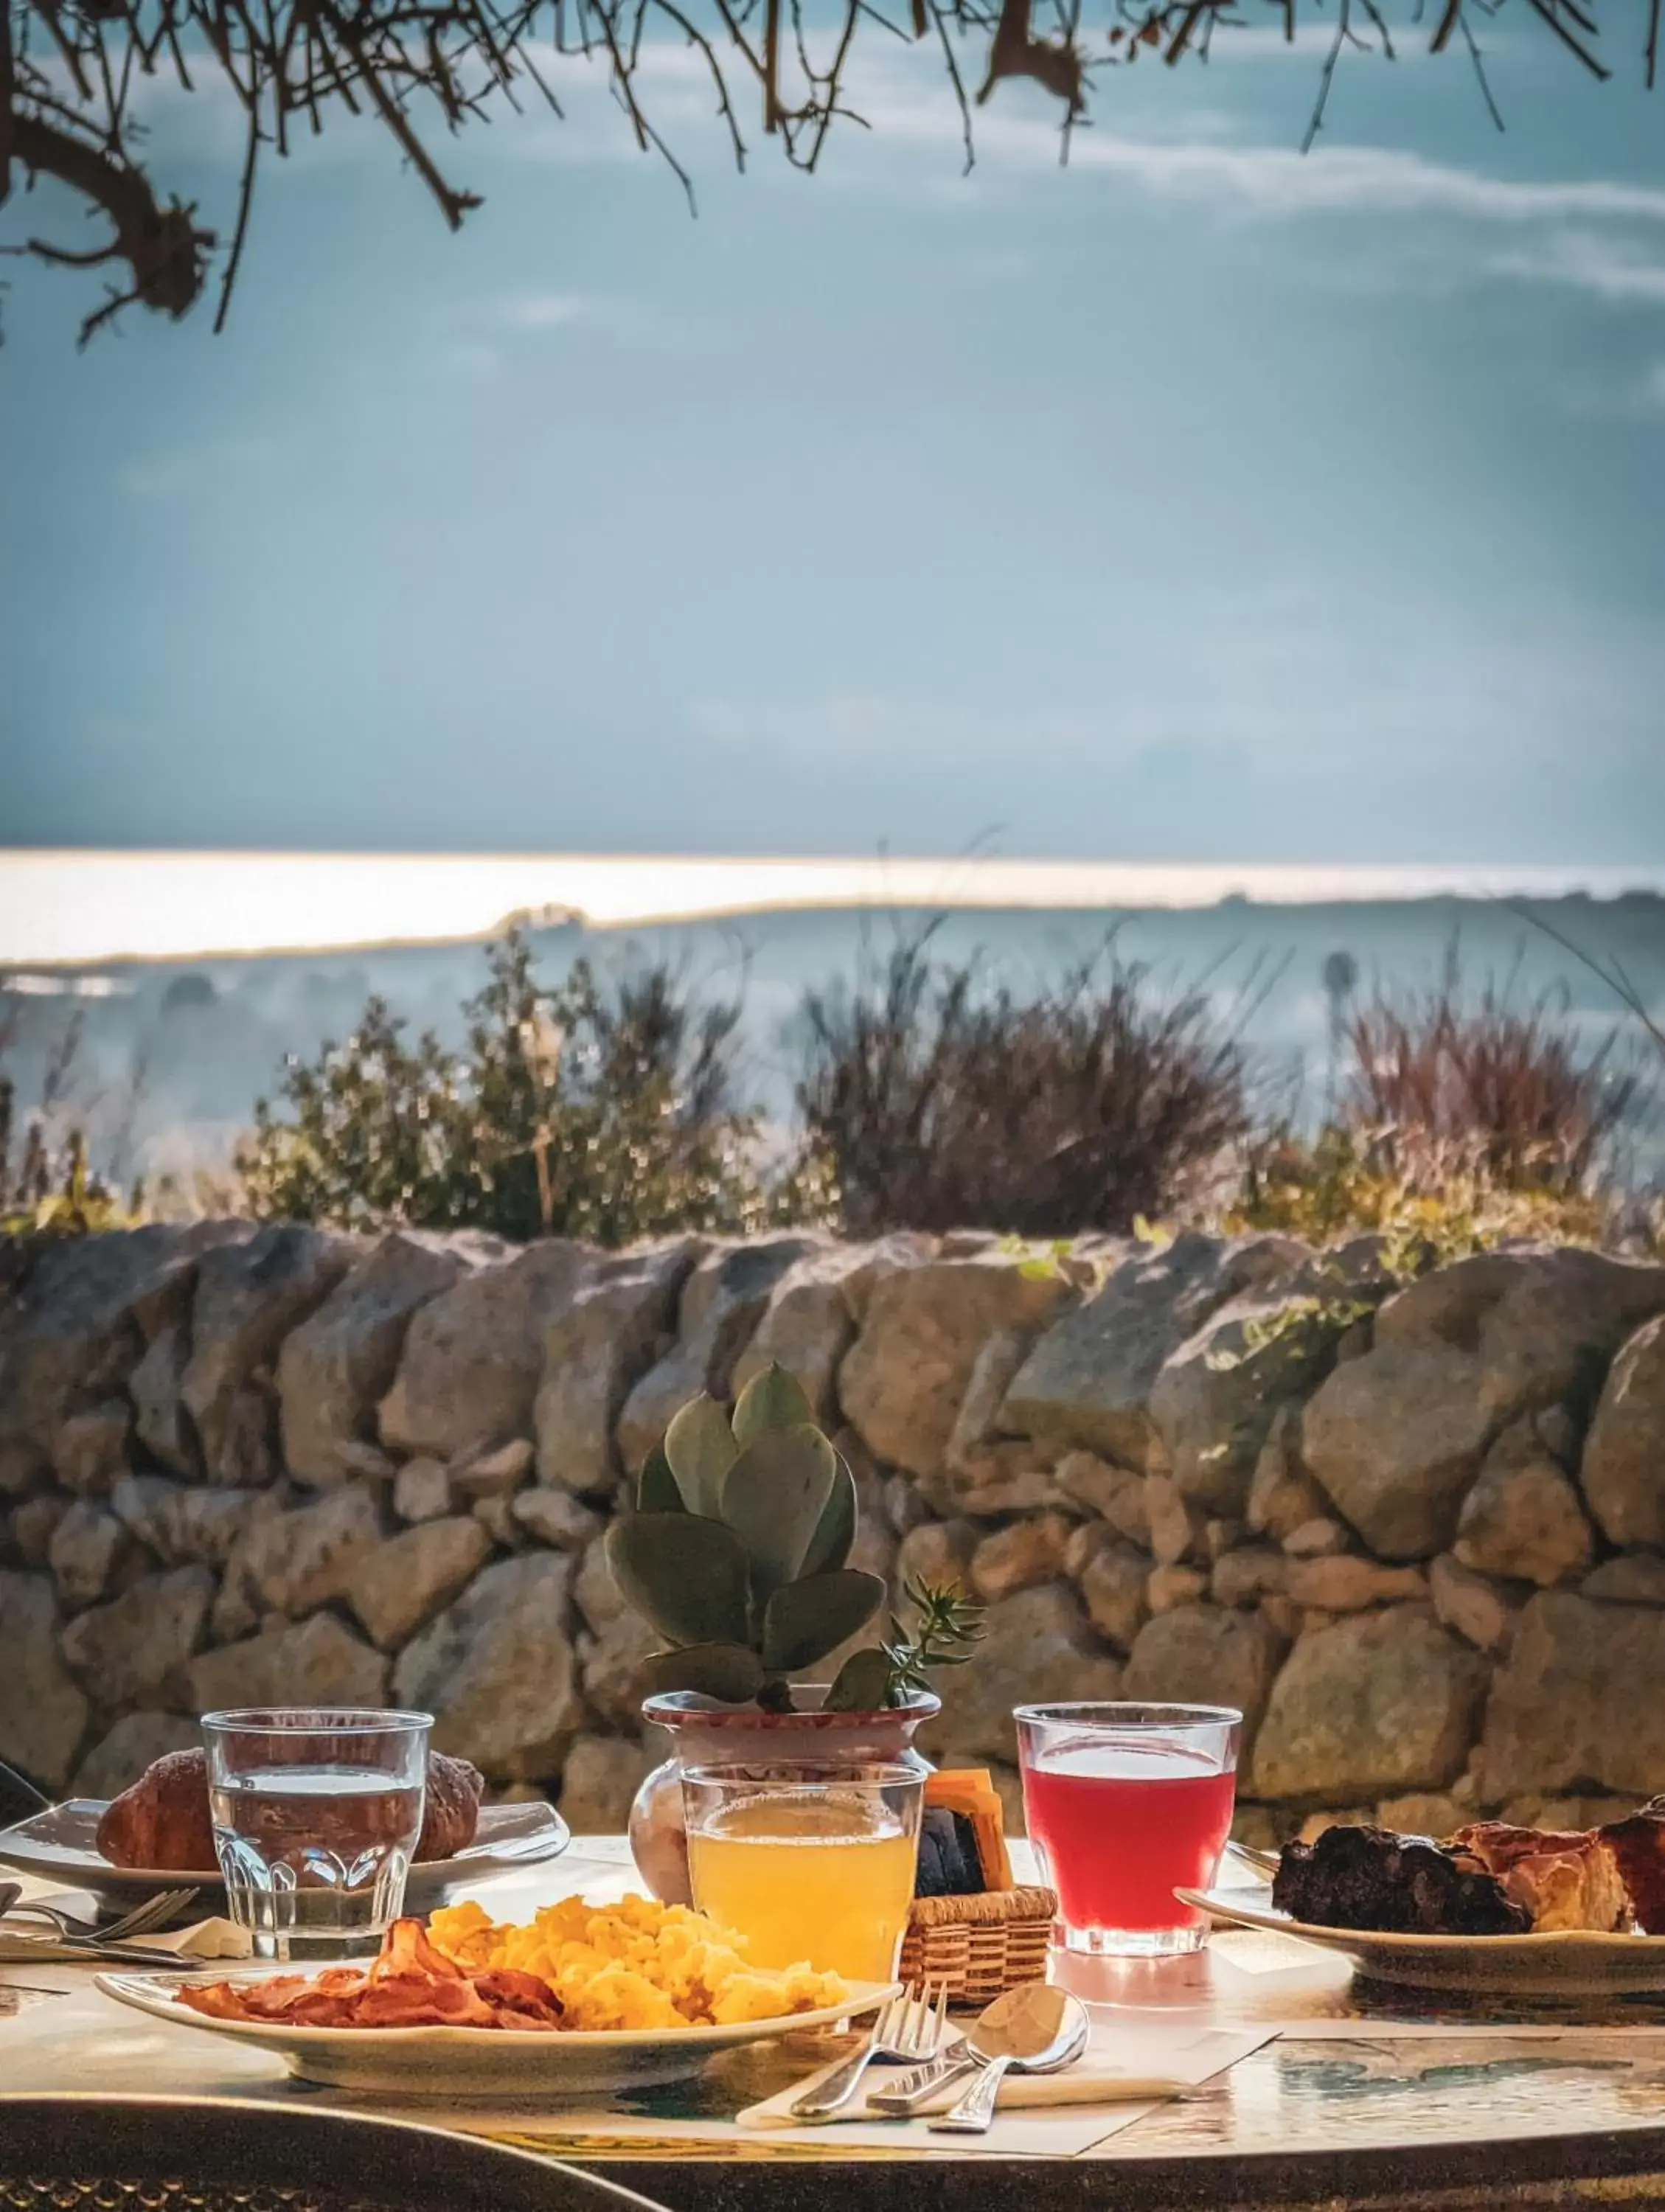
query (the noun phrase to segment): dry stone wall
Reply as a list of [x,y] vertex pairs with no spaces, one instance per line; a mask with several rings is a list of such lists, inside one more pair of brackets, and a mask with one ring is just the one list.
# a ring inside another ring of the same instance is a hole
[[0,1297],[0,1754],[50,1790],[106,1795],[192,1733],[202,1710],[276,1698],[419,1703],[436,1714],[438,1743],[473,1757],[497,1789],[551,1791],[578,1827],[617,1826],[645,1765],[636,1716],[647,1635],[617,1599],[599,1545],[609,1517],[677,1405],[702,1387],[726,1398],[770,1358],[798,1373],[855,1468],[864,1514],[859,1563],[895,1577],[960,1578],[987,1602],[987,1636],[925,1747],[941,1759],[993,1765],[1016,1807],[1012,1706],[1021,1699],[1128,1696],[1232,1701],[1249,1717],[1239,1829],[1264,1840],[1343,1809],[1437,1831],[1483,1810],[1568,1823],[1665,1786],[1665,1268],[1546,1247],[1489,1253],[1399,1288],[1368,1241],[1322,1255],[1280,1237],[1082,1247],[1061,1263],[976,1233],[848,1245],[799,1235],[735,1244],[681,1237],[613,1255],[556,1240],[517,1251],[475,1237],[348,1238],[307,1228],[222,1222],[47,1246]]

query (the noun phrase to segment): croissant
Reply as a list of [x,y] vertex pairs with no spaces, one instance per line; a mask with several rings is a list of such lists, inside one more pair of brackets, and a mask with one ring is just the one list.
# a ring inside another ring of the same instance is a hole
[[[194,1748],[172,1753],[155,1761],[135,1783],[110,1802],[97,1825],[96,1843],[100,1853],[114,1866],[210,1874],[217,1869],[209,1804],[204,1752]],[[424,1818],[415,1855],[418,1863],[452,1857],[473,1841],[484,1779],[471,1762],[430,1751],[428,1759]]]

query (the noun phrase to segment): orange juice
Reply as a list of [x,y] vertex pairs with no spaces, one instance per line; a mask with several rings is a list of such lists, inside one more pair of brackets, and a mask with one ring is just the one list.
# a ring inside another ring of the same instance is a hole
[[760,1966],[780,1970],[801,1961],[852,1980],[882,1981],[891,1979],[915,1883],[918,1840],[880,1802],[776,1790],[715,1808],[688,1837],[691,1881],[696,1907],[749,1938],[749,1957]]

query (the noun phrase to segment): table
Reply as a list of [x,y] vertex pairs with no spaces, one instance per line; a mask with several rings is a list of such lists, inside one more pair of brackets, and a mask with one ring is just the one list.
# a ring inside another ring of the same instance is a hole
[[[1158,2106],[1079,2156],[1001,2158],[945,2148],[924,2157],[841,2148],[835,2130],[761,2147],[726,2127],[724,2116],[788,2079],[776,2050],[735,2053],[707,2076],[690,2121],[687,2091],[643,2098],[630,2135],[575,2134],[557,2112],[483,2118],[429,2104],[401,2106],[403,2116],[535,2146],[605,2172],[680,2212],[1089,2212],[1089,2209],[1358,2207],[1446,2212],[1591,2203],[1665,2212],[1665,2002],[1625,2000],[1608,2007],[1443,1999],[1355,1988],[1341,1960],[1279,1937],[1229,1932],[1190,1961],[1060,1968],[1084,1996],[1128,2016],[1267,2031],[1272,2039],[1191,2098]],[[354,2108],[351,2096],[289,2083],[276,2057],[146,2021],[100,1996],[84,1968],[0,1966],[0,2082],[8,2089],[191,2094]],[[477,1893],[495,1915],[517,1918],[562,1893],[617,1896],[632,1883],[623,1838],[581,1838],[564,1859],[483,1885]],[[655,2117],[654,2098],[681,2106]]]

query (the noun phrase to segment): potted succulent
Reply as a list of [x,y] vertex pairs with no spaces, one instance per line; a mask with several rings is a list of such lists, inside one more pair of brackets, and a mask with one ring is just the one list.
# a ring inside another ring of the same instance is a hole
[[659,1897],[685,1902],[689,1893],[679,1781],[681,1765],[708,1761],[832,1772],[878,1761],[927,1765],[911,1745],[915,1729],[941,1709],[927,1680],[930,1668],[969,1660],[979,1635],[978,1610],[957,1590],[910,1585],[904,1593],[912,1626],[889,1616],[889,1632],[858,1647],[828,1683],[800,1679],[875,1621],[888,1598],[883,1579],[848,1565],[857,1532],[858,1496],[848,1465],[818,1425],[798,1380],[774,1364],[745,1386],[731,1416],[705,1394],[682,1407],[641,1471],[633,1510],[614,1523],[606,1538],[607,1558],[621,1593],[666,1643],[648,1663],[644,1720],[670,1731],[673,1753],[645,1780],[631,1810],[630,1838],[638,1869]]

